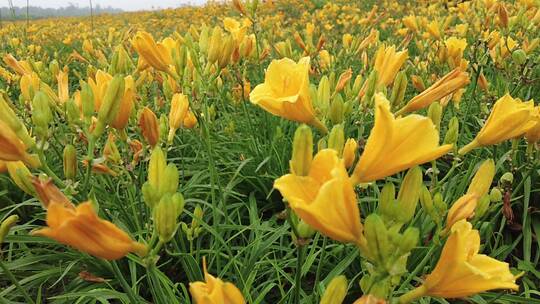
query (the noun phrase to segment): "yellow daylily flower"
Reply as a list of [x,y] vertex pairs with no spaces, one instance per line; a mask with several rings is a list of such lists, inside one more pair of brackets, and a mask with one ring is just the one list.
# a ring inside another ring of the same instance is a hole
[[305,56],[296,63],[287,57],[279,60],[273,60],[266,71],[264,83],[257,85],[250,94],[250,101],[254,104],[258,105],[271,114],[295,121],[312,125],[318,128],[322,131],[326,132],[326,128],[316,117],[309,91],[309,80],[310,58]]
[[[424,284],[412,291],[416,293],[415,297],[410,297],[413,299],[422,296],[428,296],[448,298],[459,298],[469,296],[489,290],[498,289],[505,289],[518,290],[519,286],[515,282],[517,277],[510,272],[508,263],[502,262],[483,254],[479,254],[480,242],[479,231],[472,229],[472,225],[464,220],[456,223],[451,230],[451,234],[445,244],[439,260],[434,269],[426,278]],[[400,299],[400,303],[408,303],[411,301],[402,301],[407,294]]]
[[413,98],[400,110],[396,114],[397,116],[424,108],[437,101],[453,93],[467,85],[470,82],[468,73],[464,72],[459,68],[456,68],[418,95]]
[[195,304],[242,304],[246,303],[244,297],[238,288],[233,284],[229,282],[225,282],[220,279],[215,277],[208,273],[205,260],[203,257],[203,269],[205,281],[191,282],[189,287],[191,295]]
[[533,144],[539,141],[540,141],[540,106],[536,106],[538,107],[535,107],[533,112],[534,116],[532,120],[533,122],[534,120],[534,126],[528,130],[525,134],[525,138],[529,144]]
[[169,71],[169,66],[172,62],[171,54],[167,50],[166,46],[160,43],[156,43],[152,35],[143,31],[137,33],[132,42],[133,46],[137,52],[144,60],[147,63],[156,69],[165,72]]
[[360,219],[360,214],[354,190],[347,173],[343,160],[339,158],[336,151],[332,149],[325,149],[318,152],[313,159],[308,176],[300,176],[293,174],[288,174],[279,178],[274,182],[274,186],[288,202],[292,210],[303,220],[312,227],[328,237],[341,242],[348,242],[357,244],[361,242],[363,229]]
[[507,93],[496,102],[485,124],[476,136],[474,140],[459,150],[459,154],[464,154],[478,147],[497,144],[503,141],[524,135],[527,131],[534,127],[536,123],[534,120],[534,101],[523,102],[519,98],[514,99]]
[[111,260],[115,260],[123,257],[130,252],[134,252],[140,255],[145,255],[147,249],[145,245],[134,241],[126,233],[110,222],[99,218],[94,209],[91,202],[86,202],[79,205],[74,209],[67,207],[63,203],[50,202],[47,211],[47,227],[36,231],[32,234],[51,238],[63,244],[71,246],[79,250],[100,258]]
[[415,114],[396,119],[389,109],[389,102],[381,92],[375,95],[375,123],[366,144],[365,149],[351,177],[354,184],[374,181],[394,174],[417,165],[437,159],[451,150],[453,145],[439,146],[439,134],[431,119]]
[[407,50],[396,52],[395,46],[386,47],[385,45],[381,45],[377,51],[375,57],[375,64],[374,68],[378,75],[377,84],[380,85],[389,86],[393,81],[396,75],[399,71],[401,67],[408,58],[408,52]]
[[69,94],[68,73],[64,71],[60,71],[56,77],[57,78],[58,86],[58,98],[61,103],[65,103],[69,98]]
[[449,37],[445,42],[447,53],[447,54],[452,65],[452,67],[456,67],[460,66],[461,60],[463,56],[463,53],[466,47],[467,47],[467,43],[466,39],[459,39],[455,37]]

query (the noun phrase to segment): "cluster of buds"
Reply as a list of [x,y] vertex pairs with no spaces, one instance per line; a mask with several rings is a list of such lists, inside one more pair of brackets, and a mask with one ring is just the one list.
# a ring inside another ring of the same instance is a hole
[[142,185],[142,191],[145,203],[149,206],[152,212],[155,228],[159,236],[162,243],[170,241],[174,235],[178,227],[178,218],[183,211],[184,205],[184,199],[181,193],[177,192],[179,181],[179,175],[177,167],[173,163],[167,164],[166,156],[161,148],[155,147],[152,151],[148,168],[148,180]]

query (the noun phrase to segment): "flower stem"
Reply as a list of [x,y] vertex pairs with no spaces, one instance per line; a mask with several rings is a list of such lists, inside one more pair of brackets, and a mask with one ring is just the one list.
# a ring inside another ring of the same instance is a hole
[[300,302],[300,295],[302,288],[301,289],[302,273],[302,267],[305,254],[305,249],[303,245],[299,244],[297,248],[297,263],[296,268],[295,285],[294,302],[295,304],[299,304]]

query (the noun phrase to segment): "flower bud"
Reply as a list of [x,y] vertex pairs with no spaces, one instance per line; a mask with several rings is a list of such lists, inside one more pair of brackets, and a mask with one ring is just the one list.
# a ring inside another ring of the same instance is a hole
[[329,81],[327,76],[326,75],[321,78],[317,90],[317,99],[319,107],[324,111],[325,113],[328,108],[330,104],[330,95],[331,97],[330,86]]
[[348,138],[345,144],[343,151],[343,157],[342,157],[344,161],[345,167],[348,168],[352,167],[356,157],[356,153],[358,148],[358,145],[356,140],[352,138]]
[[366,79],[367,86],[364,98],[364,103],[366,103],[371,104],[373,100],[373,95],[374,97],[377,88],[378,78],[378,74],[376,70],[373,70],[370,74],[367,80]]
[[420,195],[420,202],[422,207],[426,213],[430,216],[433,221],[437,223],[437,224],[441,222],[441,220],[436,210],[435,209],[432,197],[430,192],[427,187],[423,184],[422,189]]
[[37,135],[44,139],[48,137],[48,131],[49,125],[53,118],[53,116],[50,107],[50,101],[48,97],[44,92],[38,91],[35,95],[32,104],[32,121],[35,126],[35,131]]
[[512,173],[510,172],[506,172],[501,176],[500,181],[501,184],[506,187],[507,186],[511,186],[513,182],[514,178]]
[[455,144],[457,141],[459,134],[459,121],[457,117],[452,117],[449,122],[448,129],[445,135],[444,140],[444,144]]
[[81,121],[81,115],[79,107],[77,105],[73,99],[68,99],[65,105],[66,109],[66,114],[67,120],[70,125],[79,125]]
[[483,72],[482,71],[479,75],[478,80],[478,84],[483,91],[487,93],[489,90],[489,83],[486,78]]
[[140,115],[139,120],[139,127],[141,128],[142,134],[145,139],[150,146],[154,147],[158,144],[160,136],[158,119],[152,110],[148,107],[144,107]]
[[208,52],[208,62],[212,64],[218,61],[220,55],[220,51],[223,45],[223,41],[222,43],[223,38],[223,34],[221,29],[218,25],[213,28],[212,34],[210,40]]
[[433,204],[437,213],[441,216],[445,214],[448,208],[448,207],[444,201],[441,193],[439,192],[437,192],[433,197]]
[[491,159],[487,159],[481,164],[473,178],[471,182],[467,191],[467,194],[471,194],[474,193],[478,197],[485,196],[488,192],[495,174],[495,162]]
[[176,130],[182,126],[188,112],[189,102],[186,95],[179,93],[173,95],[171,102],[171,108],[169,114],[169,131],[167,140],[169,144],[172,143]]
[[508,12],[504,4],[505,3],[499,2],[497,8],[497,12],[499,21],[501,26],[506,28],[507,27],[508,27],[509,18],[508,16]]
[[135,93],[135,84],[133,79],[131,75],[124,78],[125,83],[124,92],[119,106],[119,110],[115,116],[112,122],[110,123],[112,127],[118,130],[124,129],[127,125],[132,112],[134,105]]
[[162,174],[167,166],[165,154],[161,148],[155,147],[152,151],[148,167],[148,182],[156,189],[158,189],[161,182]]
[[28,194],[33,195],[35,194],[34,188],[32,184],[32,174],[22,161],[11,161],[6,164],[8,171],[9,175],[13,182],[22,190]]
[[336,124],[332,129],[328,137],[328,148],[334,149],[337,153],[339,157],[341,157],[343,153],[344,141],[345,141],[344,134],[344,130],[343,125],[339,124]]
[[234,38],[230,35],[228,35],[222,45],[218,60],[218,64],[221,69],[225,68],[229,63],[231,60],[231,56],[233,52],[235,49],[235,43]]
[[391,96],[390,98],[390,102],[393,107],[397,107],[403,103],[407,85],[407,77],[405,71],[400,71],[397,75],[393,86]]
[[290,162],[290,168],[292,173],[296,175],[302,176],[306,176],[308,175],[313,157],[313,141],[312,132],[310,127],[304,124],[303,124],[297,128],[294,135],[292,156]]
[[412,219],[414,215],[419,198],[421,189],[423,185],[422,174],[422,170],[418,166],[408,170],[408,171],[404,178],[399,191],[397,200],[400,210],[397,214],[400,221],[404,223]]
[[515,63],[519,65],[523,65],[526,62],[527,58],[527,54],[521,49],[519,49],[512,52],[512,57]]
[[475,213],[474,217],[477,219],[482,218],[488,212],[490,205],[490,196],[488,195],[483,195],[478,201],[477,205],[475,209]]
[[341,94],[337,94],[333,99],[329,110],[329,118],[333,125],[336,125],[342,123],[344,119],[344,102],[342,97]]
[[2,244],[10,229],[16,224],[19,219],[19,215],[11,215],[1,222],[0,227],[0,245]]
[[492,188],[489,195],[490,199],[490,200],[492,203],[501,202],[503,198],[503,196],[501,190],[498,188]]
[[348,287],[348,283],[346,278],[343,274],[335,277],[331,280],[322,296],[319,304],[341,304],[344,300],[347,294]]
[[399,248],[402,254],[406,254],[410,252],[411,250],[415,248],[418,243],[419,237],[419,232],[418,228],[412,227],[408,227],[404,232],[399,243]]
[[104,131],[106,125],[111,124],[118,113],[120,109],[120,105],[124,94],[125,83],[124,79],[121,75],[117,75],[110,81],[108,85],[101,105],[98,113],[96,126],[93,131],[92,134],[95,138],[99,137]]
[[113,133],[109,133],[108,136],[107,140],[103,149],[103,155],[107,161],[109,161],[115,164],[121,164],[122,162],[122,158],[116,144],[116,138]]
[[298,233],[298,237],[305,239],[308,239],[312,237],[316,232],[316,230],[312,228],[309,224],[306,223],[302,220],[300,220],[296,226],[296,228]]
[[176,192],[179,184],[179,173],[177,167],[171,163],[166,166],[162,173],[160,177],[160,183],[158,187],[160,195],[164,195],[168,193],[172,193]]
[[440,129],[440,125],[443,113],[443,107],[438,102],[434,102],[429,106],[428,111],[428,117],[430,118],[437,129],[438,130]]
[[27,148],[33,146],[34,142],[30,136],[25,126],[15,113],[8,103],[9,99],[7,95],[3,92],[5,94],[0,94],[0,120],[2,120],[17,136],[24,143]]
[[366,255],[371,257],[376,260],[371,262],[379,264],[384,265],[385,259],[389,257],[391,253],[391,247],[388,238],[388,232],[382,220],[376,213],[372,213],[365,219],[364,230],[364,235],[367,241],[367,250]]
[[92,89],[88,83],[84,83],[81,88],[80,96],[83,115],[86,119],[90,119],[94,113],[95,106],[94,103],[95,98]]
[[387,182],[383,187],[379,196],[378,205],[378,212],[386,219],[393,219],[395,214],[396,206],[395,198],[396,193],[394,184],[391,182]]
[[63,153],[63,164],[64,178],[73,180],[76,176],[77,172],[77,157],[76,150],[74,146],[70,144],[69,144],[65,146]]
[[163,196],[160,200],[153,211],[153,218],[155,227],[158,234],[161,242],[166,243],[170,241],[173,237],[177,229],[178,224],[177,220],[183,210],[185,202],[183,197],[179,192],[174,194],[168,194]]

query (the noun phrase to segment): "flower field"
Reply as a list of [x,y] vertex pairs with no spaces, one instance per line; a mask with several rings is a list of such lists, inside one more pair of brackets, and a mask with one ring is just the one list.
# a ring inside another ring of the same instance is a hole
[[540,100],[540,0],[404,1],[238,0],[156,11],[0,22],[0,303],[177,303],[212,304],[279,303],[287,304],[540,303],[540,107],[534,103]]

